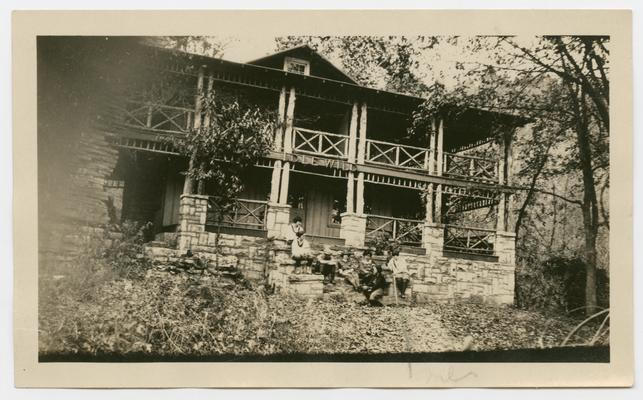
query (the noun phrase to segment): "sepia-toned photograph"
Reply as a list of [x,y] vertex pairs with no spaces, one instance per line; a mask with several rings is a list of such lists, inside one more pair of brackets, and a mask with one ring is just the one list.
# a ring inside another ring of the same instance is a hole
[[[206,11],[202,12],[26,12],[14,14],[14,139],[15,267],[14,298],[15,378],[18,386],[61,387],[355,387],[621,386],[632,385],[632,201],[630,12],[514,12]],[[275,20],[290,20],[293,24],[275,27]]]
[[292,36],[265,38],[192,36],[142,37],[42,37],[38,38],[39,351],[40,361],[249,361],[609,361],[609,112],[610,38],[606,36],[414,36]]

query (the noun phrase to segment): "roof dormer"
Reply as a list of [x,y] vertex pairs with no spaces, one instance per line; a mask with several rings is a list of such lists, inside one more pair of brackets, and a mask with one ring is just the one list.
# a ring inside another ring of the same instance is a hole
[[278,69],[282,69],[288,72],[330,79],[347,83],[356,84],[356,81],[320,54],[307,45],[302,45],[288,49],[248,62],[249,64]]

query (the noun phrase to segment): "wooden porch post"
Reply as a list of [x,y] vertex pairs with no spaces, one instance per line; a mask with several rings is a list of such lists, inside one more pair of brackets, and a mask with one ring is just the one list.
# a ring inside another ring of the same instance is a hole
[[[291,87],[289,94],[285,117],[285,124],[283,148],[285,153],[292,153],[292,141],[293,125],[295,106],[296,95],[295,94],[295,88]],[[285,161],[282,168],[281,183],[279,198],[279,204],[287,204],[288,198],[290,167],[290,162]]]
[[279,199],[279,204],[287,204],[288,198],[287,199],[288,193],[289,182],[290,168],[290,162],[286,161],[283,165],[281,173],[281,183]]
[[[214,81],[212,71],[208,75],[207,86],[206,93],[209,94],[213,93],[213,89]],[[202,126],[206,128],[210,126],[211,121],[210,119],[211,117],[210,112],[206,112],[203,117]],[[197,188],[197,194],[204,194],[205,190],[205,183],[203,180],[199,180]]]
[[357,163],[362,164],[365,162],[365,154],[367,134],[367,103],[362,103],[360,119],[359,128],[359,138],[357,159]]
[[[507,159],[506,135],[503,134],[497,144],[498,152],[498,184],[501,186],[505,185],[505,170]],[[497,231],[506,231],[506,193],[500,191],[499,196],[499,200],[497,214]]]
[[[358,126],[359,120],[359,107],[358,102],[354,102],[352,107],[349,131],[348,156],[347,160],[350,163],[355,163],[356,159]],[[349,170],[347,178],[347,186],[346,209],[347,213],[355,213],[355,177],[353,172]]]
[[279,98],[278,106],[277,127],[275,131],[274,146],[274,151],[281,151],[282,149],[283,137],[285,128],[286,110],[286,104],[287,90],[285,86],[281,90]]
[[[357,164],[364,164],[365,160],[365,155],[367,132],[367,105],[365,101],[361,107],[359,130],[359,136],[357,160]],[[356,213],[360,215],[364,214],[364,172],[359,172],[357,177],[356,196]]]
[[[508,136],[506,144],[506,154],[505,179],[505,185],[510,186],[512,185],[512,178],[513,152],[513,130],[509,136]],[[513,208],[513,193],[506,193],[505,227],[509,227],[509,217]]]
[[432,120],[432,128],[430,133],[429,142],[429,152],[428,171],[430,175],[434,173],[435,164],[436,150],[436,145],[435,141],[436,137],[436,121],[435,116]]
[[[436,174],[439,176],[443,176],[443,140],[444,132],[443,121],[442,117],[439,117],[438,122],[438,127],[436,148],[437,168]],[[435,214],[434,218],[439,223],[443,223],[442,216],[442,184],[438,184],[436,189],[435,198]]]
[[[202,106],[201,101],[201,95],[203,90],[204,78],[204,69],[202,66],[199,70],[197,80],[197,93],[195,97],[194,129],[197,130],[201,127],[201,110]],[[183,194],[192,194],[194,189],[194,180],[186,176],[183,189]],[[189,166],[189,170],[193,169],[195,160],[195,156],[194,154],[190,157]]]
[[428,223],[432,223],[434,222],[433,213],[433,202],[434,188],[432,183],[428,183],[426,190],[425,215],[425,222]]
[[[282,151],[283,137],[285,129],[286,111],[286,106],[287,90],[284,85],[281,90],[278,103],[277,126],[275,130],[275,133],[273,149],[276,151]],[[271,183],[271,188],[269,200],[270,203],[278,203],[279,201],[281,176],[282,174],[282,160],[276,160],[272,170]]]
[[280,183],[282,171],[282,164],[281,160],[276,160],[272,170],[271,183],[271,188],[269,200],[270,203],[277,203],[279,200],[280,187]]
[[283,144],[284,152],[289,153],[292,151],[292,144],[293,126],[296,96],[294,87],[292,87],[289,93],[287,107],[285,117],[285,121],[284,140]]
[[364,172],[359,172],[358,174],[356,190],[356,214],[360,215],[364,214]]

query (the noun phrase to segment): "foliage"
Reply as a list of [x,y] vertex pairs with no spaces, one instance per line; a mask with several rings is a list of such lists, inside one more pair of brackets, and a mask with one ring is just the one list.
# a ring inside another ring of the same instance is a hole
[[[523,265],[518,266],[516,273],[516,300],[519,307],[526,308],[545,309],[558,312],[567,312],[584,308],[585,300],[585,281],[586,267],[582,259],[577,257],[569,258],[553,256],[542,264],[532,264],[527,267]],[[609,307],[609,278],[605,270],[598,270],[598,306],[603,307]]]
[[399,250],[400,244],[399,240],[395,240],[391,239],[391,235],[387,232],[380,231],[374,237],[369,239],[365,244],[372,249],[375,255],[392,254],[395,250]]
[[39,272],[39,292],[40,308],[45,307],[51,302],[57,302],[67,298],[82,302],[96,299],[98,288],[107,282],[117,279],[130,279],[137,280],[142,278],[150,266],[149,262],[142,256],[144,243],[151,224],[142,224],[130,221],[125,221],[120,224],[114,224],[100,227],[93,232],[85,235],[82,242],[79,246],[78,251],[67,258],[61,258],[43,262],[43,266]]
[[224,206],[243,190],[242,175],[266,155],[271,147],[275,125],[275,116],[273,112],[245,103],[236,96],[217,97],[215,90],[200,94],[199,102],[203,105],[200,117],[204,122],[185,137],[174,138],[174,145],[178,152],[190,158],[190,167],[187,173],[187,178],[198,181],[207,181],[210,194],[215,195]]
[[415,37],[393,36],[289,36],[276,38],[277,50],[282,50],[296,46],[306,44],[327,57],[340,66],[361,85],[405,93],[420,94],[425,90],[426,86],[419,75],[420,67],[418,57],[421,50],[433,47],[437,42],[437,38],[421,36]]
[[207,36],[199,36],[191,35],[189,36],[165,36],[147,37],[143,40],[150,45],[182,51],[192,53],[201,54],[212,57],[222,57],[226,48],[228,43],[220,38],[216,38]]

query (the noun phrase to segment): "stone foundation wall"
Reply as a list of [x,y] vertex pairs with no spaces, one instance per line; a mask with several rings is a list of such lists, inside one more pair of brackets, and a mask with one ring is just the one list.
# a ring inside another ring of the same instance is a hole
[[508,305],[513,304],[514,294],[514,266],[490,261],[473,260],[451,257],[435,257],[431,259],[427,256],[406,256],[410,271],[416,275],[411,284],[416,301],[420,303],[437,301],[442,302],[475,302],[502,305]]
[[[419,303],[438,302],[476,302],[500,305],[512,304],[514,296],[515,245],[514,236],[510,233],[498,233],[496,240],[496,257],[463,257],[445,256],[442,250],[442,226],[438,224],[424,226],[424,234],[427,253],[423,255],[401,253],[407,261],[412,278],[407,294]],[[219,263],[239,268],[247,279],[264,279],[278,291],[309,296],[322,296],[324,287],[322,275],[294,274],[294,262],[290,256],[290,247],[285,240],[273,237],[268,239],[241,235],[221,234]],[[193,195],[182,195],[180,210],[180,231],[178,235],[179,250],[183,254],[189,249],[194,253],[204,253],[212,257],[215,252],[215,233],[205,232],[205,221],[207,209],[207,196]],[[358,262],[364,251],[364,247],[346,246],[333,246],[334,257],[338,259],[347,253],[350,263]],[[373,262],[386,265],[386,257],[376,256]],[[315,255],[323,250],[321,246],[313,247]],[[390,287],[389,295],[395,294]]]

